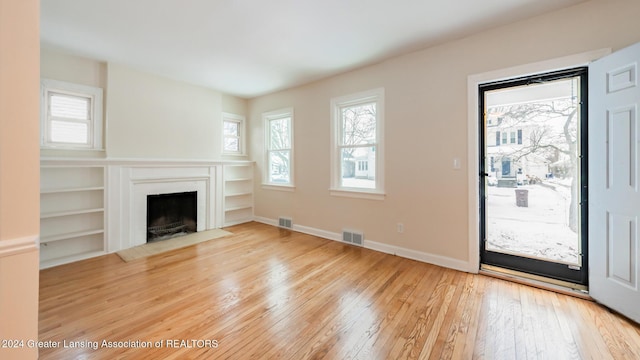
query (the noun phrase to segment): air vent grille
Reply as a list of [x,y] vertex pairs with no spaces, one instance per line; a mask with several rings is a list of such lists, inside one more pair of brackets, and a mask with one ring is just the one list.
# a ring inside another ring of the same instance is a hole
[[290,218],[284,217],[280,217],[278,222],[278,226],[284,228],[291,229],[292,227],[292,219]]
[[343,241],[352,244],[361,246],[363,245],[364,237],[362,232],[358,232],[349,230],[343,230],[342,237]]

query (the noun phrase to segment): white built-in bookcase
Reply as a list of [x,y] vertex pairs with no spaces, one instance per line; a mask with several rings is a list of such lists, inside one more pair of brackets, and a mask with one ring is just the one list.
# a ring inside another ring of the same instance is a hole
[[253,219],[253,163],[224,165],[224,188],[223,192],[224,196],[224,226],[230,226],[250,221]]
[[201,196],[199,202],[202,212],[200,229],[212,229],[253,221],[253,162],[241,161],[123,160],[95,159],[43,159],[41,163],[40,267],[45,268],[89,258],[125,249],[136,245],[135,236],[140,225],[145,219],[144,207],[138,207],[140,200],[138,196],[146,191],[151,192],[180,188],[197,188]]
[[42,268],[58,265],[106,253],[105,232],[105,166],[41,166],[40,217],[40,260]]

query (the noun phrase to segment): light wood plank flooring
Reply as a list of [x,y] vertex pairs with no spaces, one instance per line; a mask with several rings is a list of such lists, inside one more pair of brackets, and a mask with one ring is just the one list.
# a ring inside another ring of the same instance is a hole
[[[42,359],[368,359],[640,359],[640,327],[592,302],[484,276],[464,273],[256,223],[227,228],[235,235],[127,263],[114,254],[40,271],[39,340],[63,347],[39,350]],[[133,345],[151,342],[152,348],[101,347],[103,341]],[[98,350],[92,350],[93,342],[98,342]]]

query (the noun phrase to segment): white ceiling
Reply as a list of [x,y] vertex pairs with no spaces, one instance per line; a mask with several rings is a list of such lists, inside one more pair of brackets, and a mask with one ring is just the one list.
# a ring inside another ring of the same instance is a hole
[[457,38],[464,37],[479,31],[579,3],[584,0],[192,0],[41,0],[41,38],[43,46],[62,50],[103,61],[116,62],[149,72],[248,98],[305,83]]

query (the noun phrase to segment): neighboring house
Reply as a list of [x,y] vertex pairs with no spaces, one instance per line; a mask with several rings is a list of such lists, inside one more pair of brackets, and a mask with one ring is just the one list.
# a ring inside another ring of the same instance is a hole
[[[503,117],[499,111],[489,111],[487,117],[487,160],[488,170],[497,178],[516,179],[519,184],[525,183],[530,179],[543,179],[552,173],[561,175],[567,173],[570,166],[569,156],[558,151],[547,151],[536,150],[532,140],[536,135],[533,133],[540,130],[540,124],[549,119],[538,117],[526,120]],[[562,147],[563,143],[557,146]]]
[[354,173],[355,178],[362,179],[368,179],[370,180],[375,179],[375,171],[376,173],[375,164],[375,153],[372,148],[367,148],[365,154],[358,156],[353,159]]

